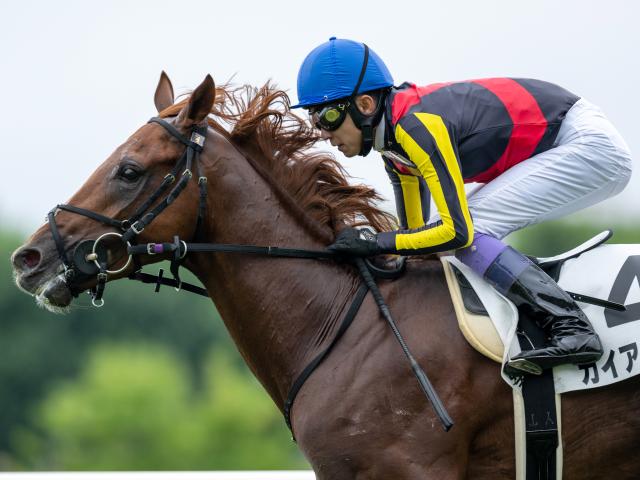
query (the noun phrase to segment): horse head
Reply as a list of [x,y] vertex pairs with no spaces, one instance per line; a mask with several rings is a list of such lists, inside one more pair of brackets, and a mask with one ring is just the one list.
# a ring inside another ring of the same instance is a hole
[[[189,181],[160,215],[148,223],[139,234],[131,235],[137,215],[139,220],[165,199],[163,194],[144,210],[144,206],[151,194],[165,184],[166,195],[170,193],[190,171],[176,170],[186,147],[158,123],[148,123],[137,130],[102,163],[65,205],[54,208],[49,216],[49,221],[35,232],[27,242],[13,253],[12,260],[17,285],[23,290],[35,296],[39,304],[53,311],[59,311],[70,304],[76,294],[96,286],[99,263],[103,263],[110,280],[126,276],[133,267],[121,236],[126,235],[131,242],[170,241],[174,235],[187,240],[193,237],[198,211],[198,188]],[[184,103],[170,122],[177,132],[187,138],[194,126],[200,125],[210,112],[215,98],[215,86],[209,74]],[[173,88],[167,75],[162,72],[154,97],[158,113],[174,105]],[[157,259],[145,258],[143,262],[148,263]]]

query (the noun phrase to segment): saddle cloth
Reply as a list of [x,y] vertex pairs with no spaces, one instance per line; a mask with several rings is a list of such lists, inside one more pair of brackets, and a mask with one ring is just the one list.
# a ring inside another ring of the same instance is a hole
[[[622,312],[585,303],[578,302],[600,336],[605,353],[597,363],[582,366],[564,365],[554,368],[555,389],[558,394],[566,392],[604,386],[627,379],[640,373],[640,361],[638,354],[640,339],[640,245],[611,244],[599,246],[561,263],[558,284],[565,290],[626,305],[626,311]],[[441,257],[461,331],[470,344],[485,356],[504,365],[509,358],[521,351],[516,336],[518,313],[514,305],[468,267],[452,256]],[[489,316],[471,313],[464,307],[461,291],[452,266],[461,272],[477,294]],[[508,384],[517,389],[518,385],[503,373],[503,378]]]

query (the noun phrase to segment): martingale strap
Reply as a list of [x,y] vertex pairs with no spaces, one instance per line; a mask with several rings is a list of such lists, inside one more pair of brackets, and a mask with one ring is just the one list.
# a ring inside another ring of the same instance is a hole
[[284,405],[283,411],[286,424],[292,435],[292,440],[296,441],[291,422],[291,410],[296,397],[299,391],[313,372],[328,355],[332,349],[351,324],[355,317],[368,291],[367,285],[363,282],[358,289],[350,306],[343,319],[342,323],[339,328],[330,344],[307,365],[295,380],[290,389]]
[[186,282],[179,282],[174,278],[168,278],[164,277],[164,270],[160,268],[158,275],[149,274],[138,270],[128,276],[129,279],[139,281],[145,284],[151,284],[155,285],[155,292],[158,293],[162,285],[171,286],[175,288],[181,287],[180,289],[209,298],[209,295],[206,289]]

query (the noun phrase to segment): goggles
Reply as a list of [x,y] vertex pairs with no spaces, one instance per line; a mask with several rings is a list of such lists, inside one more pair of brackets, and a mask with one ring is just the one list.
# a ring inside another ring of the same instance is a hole
[[312,109],[310,111],[311,121],[314,126],[319,129],[329,131],[334,131],[339,128],[346,118],[349,102],[343,102],[345,103],[330,104],[316,110]]

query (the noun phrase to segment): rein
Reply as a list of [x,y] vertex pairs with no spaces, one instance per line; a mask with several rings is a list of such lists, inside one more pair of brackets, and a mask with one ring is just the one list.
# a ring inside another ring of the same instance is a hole
[[[207,124],[193,126],[190,138],[184,137],[171,123],[154,116],[148,123],[157,123],[187,147],[171,171],[157,188],[129,219],[119,220],[82,208],[66,204],[57,205],[48,214],[48,221],[58,254],[63,266],[65,279],[73,295],[78,296],[77,284],[96,275],[98,284],[89,291],[94,306],[99,307],[104,305],[103,295],[108,275],[122,273],[134,262],[134,272],[127,278],[145,283],[155,283],[157,293],[161,285],[169,285],[208,297],[208,292],[201,287],[184,283],[180,279],[179,268],[188,253],[212,252],[248,254],[291,258],[352,260],[357,266],[364,281],[360,286],[335,336],[327,348],[307,365],[292,384],[283,408],[285,422],[293,434],[290,414],[295,397],[306,380],[331,350],[349,326],[357,314],[366,294],[370,289],[383,316],[389,325],[407,357],[423,391],[431,403],[445,430],[449,430],[453,423],[424,372],[410,353],[371,274],[384,278],[395,278],[403,272],[405,263],[401,260],[399,267],[390,271],[377,268],[368,260],[361,258],[348,258],[327,250],[312,250],[266,246],[205,243],[188,243],[175,236],[173,242],[135,244],[136,237],[179,196],[193,176],[192,168],[199,173],[198,160],[206,139]],[[116,228],[122,232],[106,232],[96,239],[82,241],[76,247],[71,261],[68,257],[55,217],[59,210],[77,214]],[[162,268],[157,276],[141,272],[141,266],[137,259],[138,255],[157,255],[171,253],[171,271],[173,279],[164,279]],[[102,240],[110,236],[118,237],[127,247],[127,259],[125,265],[115,270],[108,270],[108,252]],[[196,236],[205,217],[207,193],[207,178],[199,175],[198,182],[200,192],[196,230]],[[174,183],[183,164],[184,168],[178,182],[154,208],[149,209]]]

